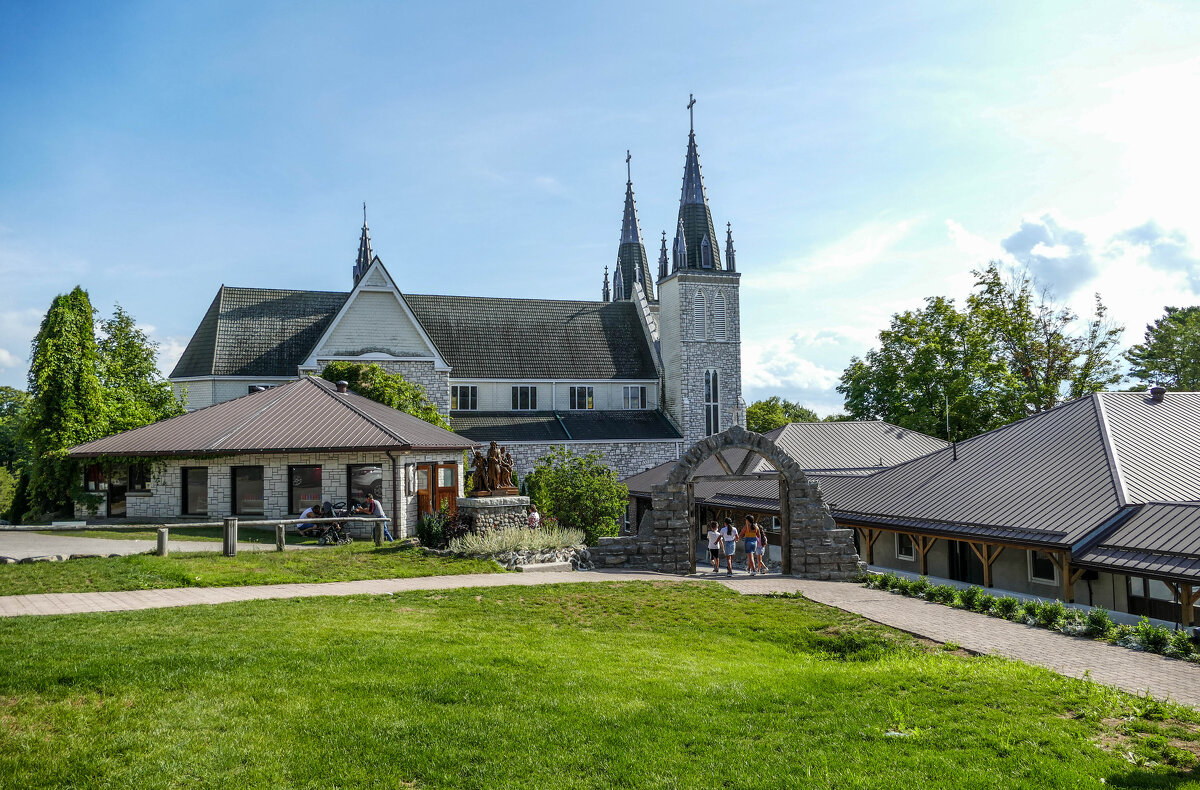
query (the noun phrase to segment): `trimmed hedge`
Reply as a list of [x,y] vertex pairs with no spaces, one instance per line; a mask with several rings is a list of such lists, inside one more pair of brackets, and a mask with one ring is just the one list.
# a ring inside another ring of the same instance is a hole
[[1023,601],[1011,596],[995,597],[976,585],[962,589],[947,585],[934,585],[925,577],[912,580],[894,573],[869,574],[865,579],[864,586],[922,599],[995,617],[1077,636],[1085,636],[1124,647],[1200,663],[1200,651],[1185,629],[1177,631],[1151,623],[1148,618],[1143,617],[1136,626],[1116,624],[1103,607],[1085,611],[1069,607],[1060,601]]

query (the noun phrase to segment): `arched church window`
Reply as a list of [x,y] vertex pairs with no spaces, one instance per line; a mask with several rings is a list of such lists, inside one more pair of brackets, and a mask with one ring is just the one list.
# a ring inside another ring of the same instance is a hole
[[727,333],[726,316],[726,305],[723,293],[718,291],[714,297],[712,311],[713,319],[714,339],[721,341],[726,340]]
[[694,339],[701,340],[706,339],[706,300],[704,292],[699,290],[695,292],[693,303],[693,333]]

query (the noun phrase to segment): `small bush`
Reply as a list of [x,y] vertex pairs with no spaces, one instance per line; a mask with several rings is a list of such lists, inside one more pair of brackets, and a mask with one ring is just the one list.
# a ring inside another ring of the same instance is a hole
[[957,592],[954,587],[947,585],[934,585],[926,593],[926,599],[936,603],[947,605],[953,604]]
[[1115,630],[1116,625],[1109,615],[1108,611],[1102,608],[1095,608],[1088,612],[1086,618],[1086,633],[1090,636],[1097,638],[1106,638]]
[[994,612],[999,616],[1006,619],[1013,619],[1018,610],[1022,608],[1019,600],[1011,596],[1003,596],[995,600],[993,607]]
[[959,591],[958,596],[958,603],[962,608],[970,610],[976,610],[980,596],[984,593],[981,587],[971,586]]
[[898,579],[897,575],[890,573],[875,574],[872,578],[872,586],[877,589],[886,591],[891,589],[892,583]]
[[1167,650],[1167,655],[1178,658],[1186,659],[1193,655],[1195,651],[1195,645],[1191,640],[1187,630],[1178,630],[1172,632]]
[[1055,628],[1064,618],[1067,612],[1065,605],[1058,600],[1044,603],[1039,606],[1035,618],[1040,626],[1049,629]]
[[926,577],[920,576],[917,580],[910,582],[908,590],[909,594],[915,597],[925,597],[928,591],[932,586]]
[[892,591],[902,595],[909,595],[910,593],[912,582],[906,578],[898,577],[892,584]]
[[991,594],[983,593],[977,598],[973,611],[984,613],[990,613],[997,598]]
[[513,551],[550,551],[562,549],[583,548],[585,536],[583,530],[573,529],[541,529],[533,530],[521,527],[482,531],[462,536],[449,541],[449,548],[453,553],[476,557],[489,557]]
[[1135,636],[1145,651],[1160,654],[1165,652],[1170,643],[1172,632],[1164,627],[1153,624],[1144,616],[1134,628]]
[[1024,602],[1020,615],[1017,619],[1022,622],[1029,623],[1037,623],[1041,607],[1041,602],[1034,600]]

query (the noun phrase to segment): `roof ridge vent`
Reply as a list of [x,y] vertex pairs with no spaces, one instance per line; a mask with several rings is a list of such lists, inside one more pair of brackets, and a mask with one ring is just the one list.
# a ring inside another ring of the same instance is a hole
[[1149,390],[1149,396],[1151,401],[1157,403],[1163,402],[1167,393],[1167,388],[1160,385],[1154,385]]

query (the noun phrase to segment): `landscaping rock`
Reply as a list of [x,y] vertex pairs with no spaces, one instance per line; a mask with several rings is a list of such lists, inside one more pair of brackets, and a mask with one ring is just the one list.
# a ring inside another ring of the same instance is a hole
[[15,564],[20,561],[16,558],[4,556],[0,556],[0,564]]
[[77,554],[71,554],[68,558],[72,560],[81,559],[101,558],[105,556],[101,554],[95,554],[79,553]]
[[20,560],[20,564],[30,564],[38,562],[61,562],[66,558],[62,555],[41,555],[37,556],[27,557]]
[[523,572],[527,573],[532,572],[544,573],[551,572],[569,572],[575,569],[574,565],[570,562],[542,562],[515,566],[515,570],[519,572]]

